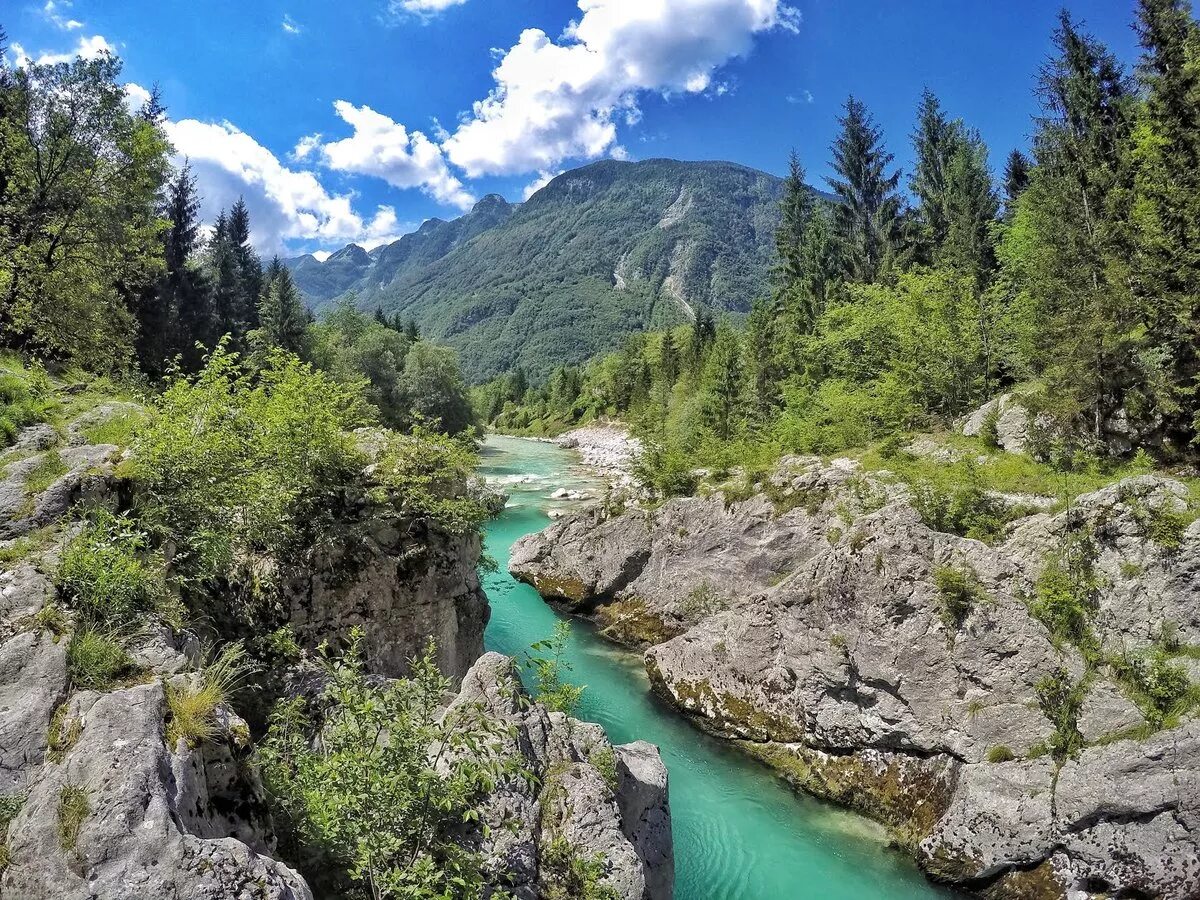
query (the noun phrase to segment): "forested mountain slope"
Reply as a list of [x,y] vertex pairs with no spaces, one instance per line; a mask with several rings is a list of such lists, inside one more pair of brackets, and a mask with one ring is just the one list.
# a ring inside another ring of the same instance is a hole
[[311,255],[288,262],[299,285],[316,309],[345,291],[356,290],[360,306],[415,318],[425,334],[459,348],[467,376],[477,380],[522,366],[537,379],[559,364],[581,362],[630,330],[689,320],[698,307],[744,312],[767,285],[782,182],[778,177],[732,163],[655,160],[633,162],[606,160],[561,174],[517,208],[494,195],[483,198],[470,214],[449,223],[430,219],[419,231],[369,254],[351,246],[319,264]]

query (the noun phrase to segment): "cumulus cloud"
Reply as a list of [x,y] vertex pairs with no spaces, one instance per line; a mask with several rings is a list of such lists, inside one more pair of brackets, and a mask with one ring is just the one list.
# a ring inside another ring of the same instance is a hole
[[353,194],[331,194],[312,172],[294,170],[284,166],[272,152],[230,123],[209,123],[188,119],[165,124],[180,163],[185,159],[191,164],[202,198],[201,218],[210,223],[222,209],[226,209],[240,196],[244,197],[251,214],[254,242],[265,254],[282,251],[286,241],[300,240],[330,245],[353,241],[369,248],[394,240],[408,228],[399,224],[393,207],[380,205],[367,217],[352,209]]
[[133,82],[130,82],[124,85],[125,100],[125,104],[128,110],[133,113],[140,111],[151,98],[151,92],[145,88]]
[[418,188],[443,203],[467,210],[474,202],[474,198],[451,172],[441,148],[421,131],[410,131],[397,122],[365,105],[360,107],[339,99],[333,104],[336,114],[353,129],[352,136],[336,141],[323,142],[318,134],[303,138],[292,152],[296,159],[306,159],[316,154],[321,163],[336,171],[377,177],[398,188]]
[[80,36],[74,50],[67,52],[59,52],[43,51],[35,57],[26,51],[23,46],[15,42],[11,46],[11,53],[16,66],[24,66],[32,62],[41,65],[50,65],[72,61],[78,56],[87,59],[95,58],[104,53],[116,54],[116,48],[102,35]]
[[486,99],[478,101],[443,146],[448,159],[472,177],[548,170],[566,158],[598,158],[615,145],[617,121],[638,119],[637,99],[640,92],[703,93],[713,85],[714,72],[728,60],[748,53],[755,35],[774,29],[797,30],[800,14],[777,0],[578,0],[582,14],[556,41],[539,29],[525,29],[514,46],[502,53],[492,74],[496,84]]
[[281,26],[284,32],[293,35],[299,35],[302,31],[302,29],[298,23],[289,15],[285,14],[282,21]]
[[812,104],[814,101],[814,95],[808,90],[804,90],[798,95],[787,95],[786,98],[787,102],[791,104]]

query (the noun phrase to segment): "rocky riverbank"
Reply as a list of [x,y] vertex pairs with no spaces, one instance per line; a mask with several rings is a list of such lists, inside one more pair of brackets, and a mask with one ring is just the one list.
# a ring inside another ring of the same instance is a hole
[[[138,411],[134,404],[101,404],[63,426],[37,425],[22,433],[0,476],[0,705],[0,898],[7,900],[132,900],[145,897],[304,900],[314,895],[277,831],[254,757],[261,724],[246,723],[227,702],[216,708],[211,732],[185,739],[171,732],[170,692],[202,683],[205,661],[197,634],[183,624],[157,620],[118,639],[129,661],[119,680],[97,688],[82,683],[73,635],[78,619],[56,581],[63,549],[79,531],[84,502],[120,509],[130,490],[125,447],[89,441],[88,435],[123,431],[108,420]],[[488,883],[514,897],[533,900],[570,875],[572,858],[598,867],[599,883],[624,900],[666,900],[671,894],[673,863],[666,771],[655,748],[641,742],[613,748],[601,728],[548,710],[524,694],[511,659],[483,652],[483,630],[490,612],[476,573],[481,551],[476,535],[456,536],[393,505],[380,490],[367,490],[361,503],[341,499],[342,517],[309,556],[311,567],[281,582],[278,608],[297,644],[290,656],[361,629],[368,671],[377,679],[399,676],[431,636],[437,640],[439,666],[461,686],[457,697],[447,697],[446,716],[464,705],[482,710],[506,737],[502,749],[522,774],[500,780],[480,807],[480,822],[463,828],[462,842],[482,854]],[[306,683],[304,663],[282,660],[259,690]],[[273,575],[269,559],[256,568],[265,580]]]
[[626,427],[618,424],[598,424],[573,429],[553,439],[555,443],[579,453],[583,465],[600,476],[618,485],[629,486],[633,484],[633,466],[642,449],[641,441],[631,435]]
[[551,599],[592,616],[613,640],[645,648],[645,664],[655,689],[706,729],[738,743],[798,786],[886,822],[930,877],[991,897],[1196,896],[1200,889],[1200,722],[1195,719],[1200,650],[1200,524],[1188,522],[1183,484],[1145,475],[1078,497],[1067,509],[1038,512],[1015,521],[991,544],[936,530],[924,522],[909,488],[845,461],[792,458],[746,500],[721,495],[672,499],[656,509],[583,510],[514,546],[509,570]]

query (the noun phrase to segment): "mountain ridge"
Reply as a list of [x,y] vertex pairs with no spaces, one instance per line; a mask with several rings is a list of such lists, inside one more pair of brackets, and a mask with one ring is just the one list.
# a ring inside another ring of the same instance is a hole
[[321,262],[309,255],[286,261],[310,306],[317,310],[354,290],[358,306],[416,319],[424,333],[459,350],[466,376],[477,382],[522,365],[534,379],[546,376],[556,365],[582,362],[597,352],[616,346],[625,334],[641,328],[687,322],[700,309],[738,316],[767,289],[783,179],[738,163],[722,161],[683,161],[659,158],[637,161],[602,160],[558,175],[521,204],[513,204],[496,194],[485,195],[467,214],[452,220],[429,219],[419,229],[369,253],[351,244]]

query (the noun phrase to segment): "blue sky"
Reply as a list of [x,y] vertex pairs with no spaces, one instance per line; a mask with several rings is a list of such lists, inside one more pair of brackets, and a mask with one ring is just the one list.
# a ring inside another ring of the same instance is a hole
[[[1051,2],[956,0],[793,0],[502,0],[119,0],[7,0],[0,21],[9,32],[12,55],[38,59],[111,47],[123,57],[132,98],[154,83],[161,85],[176,149],[192,161],[210,216],[243,193],[251,207],[258,242],[264,251],[334,250],[352,239],[370,247],[412,229],[429,216],[452,218],[488,191],[519,201],[536,184],[562,170],[602,157],[726,159],[781,174],[793,145],[818,186],[825,173],[840,104],[850,92],[864,100],[882,125],[900,167],[910,168],[909,132],[921,89],[929,85],[951,113],[981,130],[997,167],[1013,146],[1026,146],[1036,108],[1033,77],[1049,51],[1057,5]],[[1136,57],[1132,1],[1073,0],[1067,7],[1128,62]]]

